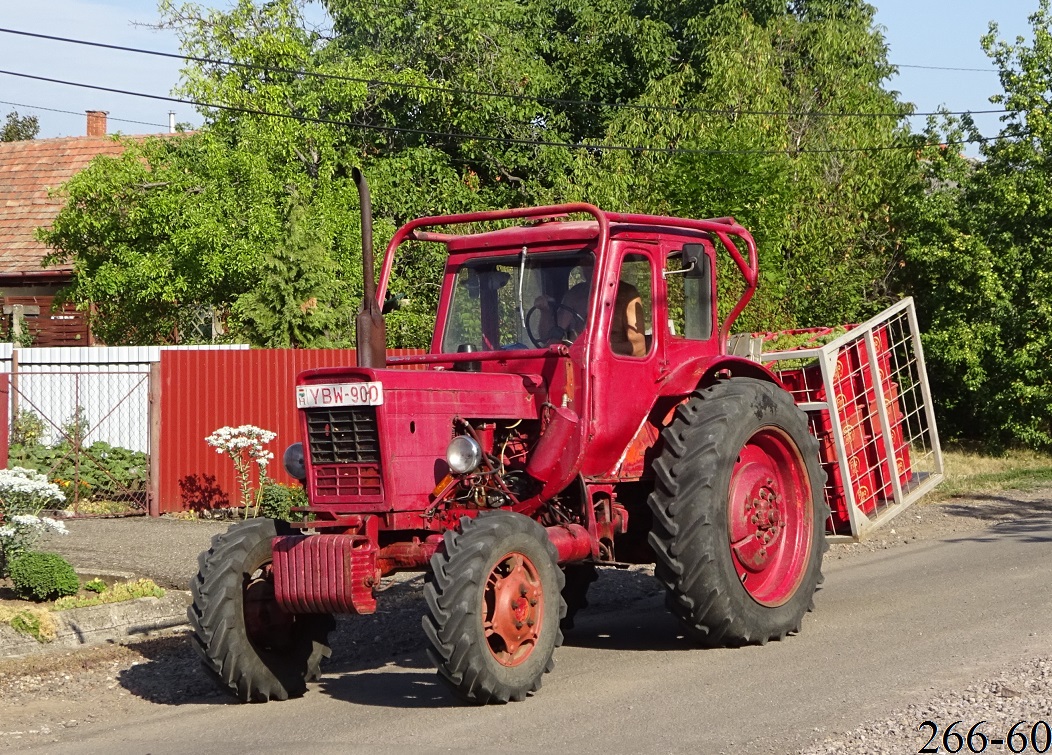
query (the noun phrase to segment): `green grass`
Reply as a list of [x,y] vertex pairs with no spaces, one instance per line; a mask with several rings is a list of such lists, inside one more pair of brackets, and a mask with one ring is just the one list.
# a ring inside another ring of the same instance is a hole
[[1026,490],[1052,484],[1052,455],[1023,450],[1013,451],[997,456],[958,449],[944,450],[945,479],[928,500],[934,501],[976,493],[985,493],[1011,489]]
[[73,596],[61,598],[54,602],[53,609],[57,611],[94,606],[131,600],[143,597],[161,597],[165,596],[165,590],[149,579],[140,579],[134,581],[116,584],[96,595],[88,597]]
[[126,601],[144,597],[163,597],[166,591],[148,578],[123,583],[119,583],[107,588],[97,595],[63,597],[51,603],[35,606],[24,607],[12,605],[0,605],[0,623],[8,624],[17,631],[32,637],[41,643],[51,642],[56,637],[57,625],[52,612]]
[[17,631],[32,637],[40,643],[46,643],[51,641],[56,637],[57,628],[54,620],[47,610],[39,607],[21,608],[13,608],[5,606],[0,606],[0,623],[8,624]]

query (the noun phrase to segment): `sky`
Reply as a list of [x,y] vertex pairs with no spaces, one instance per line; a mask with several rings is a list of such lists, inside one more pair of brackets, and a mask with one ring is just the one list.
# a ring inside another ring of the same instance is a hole
[[[1037,9],[1039,0],[882,0],[869,0],[877,9],[877,19],[889,46],[889,61],[901,69],[885,86],[900,93],[901,99],[915,104],[917,113],[929,112],[943,106],[953,111],[993,109],[988,97],[1000,91],[998,78],[978,42],[992,20],[998,22],[1000,38],[1011,40],[1029,31],[1028,17]],[[109,129],[127,134],[155,133],[167,130],[170,109],[175,111],[177,122],[201,123],[192,106],[15,77],[0,73],[0,117],[12,110],[39,118],[41,138],[84,135],[87,109],[108,111]],[[0,70],[168,97],[178,80],[179,61],[30,38],[0,32]],[[172,32],[147,27],[158,20],[155,0],[0,0],[0,27],[174,53],[180,50]],[[984,135],[997,134],[998,116],[975,116]],[[978,71],[936,70],[911,66],[982,69]],[[206,4],[221,8],[230,6],[226,0],[210,0]],[[924,118],[913,121],[919,130]]]

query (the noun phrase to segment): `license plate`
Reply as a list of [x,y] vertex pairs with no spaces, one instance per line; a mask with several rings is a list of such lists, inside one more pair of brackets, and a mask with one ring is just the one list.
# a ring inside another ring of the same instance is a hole
[[375,406],[383,404],[382,382],[361,382],[359,383],[323,384],[302,385],[296,387],[296,400],[298,408],[324,407],[331,406]]

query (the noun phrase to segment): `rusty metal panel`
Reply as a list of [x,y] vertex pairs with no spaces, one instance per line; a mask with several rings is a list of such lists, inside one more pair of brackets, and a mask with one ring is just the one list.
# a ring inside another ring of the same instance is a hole
[[[225,507],[239,504],[239,489],[231,460],[206,444],[204,439],[219,427],[251,424],[277,433],[277,438],[267,447],[276,455],[267,472],[278,482],[293,484],[281,465],[281,455],[288,445],[301,440],[293,387],[299,371],[321,367],[353,366],[356,362],[354,350],[289,350],[285,349],[221,350],[190,350],[164,349],[161,353],[160,425],[157,470],[158,513]],[[392,356],[422,353],[416,350],[390,350]]]

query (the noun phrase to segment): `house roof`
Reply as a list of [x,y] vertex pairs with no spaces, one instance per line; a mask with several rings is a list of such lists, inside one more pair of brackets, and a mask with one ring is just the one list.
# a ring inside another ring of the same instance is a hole
[[[49,190],[57,188],[86,167],[94,157],[101,154],[113,156],[123,151],[124,145],[110,137],[92,137],[88,136],[8,142],[0,142],[0,277],[42,272],[41,261],[50,249],[34,237],[36,228],[49,226],[64,204],[64,199],[48,197]],[[70,271],[71,264],[48,267],[51,272]]]

